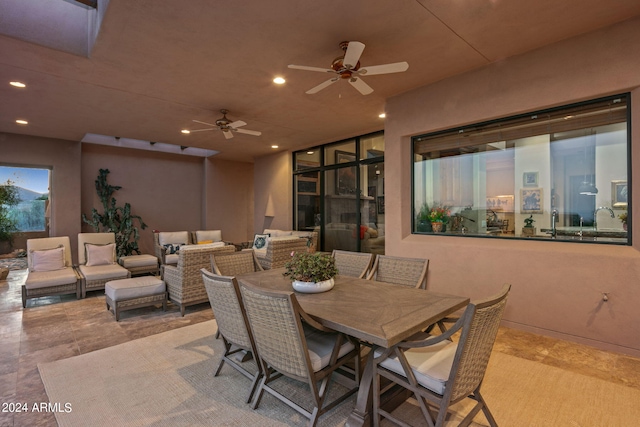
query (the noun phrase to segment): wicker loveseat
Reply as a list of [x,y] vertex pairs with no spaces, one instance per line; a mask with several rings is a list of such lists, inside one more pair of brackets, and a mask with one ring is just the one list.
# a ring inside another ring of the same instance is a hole
[[266,249],[259,250],[254,248],[256,256],[261,265],[265,269],[269,269],[282,267],[291,257],[292,252],[314,252],[317,245],[318,233],[314,231],[297,231],[285,230],[265,229],[263,234],[268,234]]
[[186,306],[198,304],[208,301],[208,296],[204,286],[201,271],[202,268],[210,269],[211,255],[217,253],[234,252],[236,248],[232,245],[224,245],[220,246],[214,244],[210,245],[190,245],[181,247],[178,256],[178,262],[176,266],[168,265],[164,265],[164,278],[169,295],[169,299],[174,303],[179,306],[182,316],[184,316]]

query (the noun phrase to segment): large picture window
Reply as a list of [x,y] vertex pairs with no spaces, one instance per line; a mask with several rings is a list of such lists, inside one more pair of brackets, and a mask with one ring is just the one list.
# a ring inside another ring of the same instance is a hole
[[413,233],[500,238],[518,238],[617,244],[631,244],[626,212],[630,208],[629,111],[629,94],[552,109],[413,138]]

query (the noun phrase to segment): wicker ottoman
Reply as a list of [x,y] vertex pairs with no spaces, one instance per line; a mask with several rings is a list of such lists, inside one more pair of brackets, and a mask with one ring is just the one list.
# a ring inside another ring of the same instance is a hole
[[167,299],[166,285],[163,281],[153,276],[145,276],[141,277],[131,278],[110,281],[105,284],[105,294],[107,309],[112,308],[115,316],[116,321],[119,321],[120,312],[137,308],[151,306],[161,303],[164,311],[166,311]]
[[158,258],[152,255],[144,254],[142,255],[134,255],[121,257],[119,260],[119,264],[128,270],[129,270],[132,276],[137,275],[146,274],[159,275],[159,267]]

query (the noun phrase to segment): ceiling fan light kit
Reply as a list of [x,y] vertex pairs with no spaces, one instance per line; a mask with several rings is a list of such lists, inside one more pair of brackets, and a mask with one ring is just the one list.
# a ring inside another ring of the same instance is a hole
[[345,79],[357,90],[363,95],[367,95],[373,92],[372,88],[360,78],[360,76],[385,74],[403,72],[407,70],[409,66],[407,62],[402,62],[366,67],[361,68],[360,59],[365,47],[363,43],[356,41],[344,42],[340,42],[340,47],[345,53],[333,61],[330,68],[326,69],[324,68],[296,65],[291,64],[287,68],[335,74],[338,75],[306,91],[307,94],[314,94],[336,82],[341,79]]
[[219,110],[223,115],[221,119],[216,120],[214,124],[193,119],[193,122],[210,126],[209,128],[197,129],[190,130],[191,133],[196,132],[214,130],[221,130],[226,139],[230,139],[234,137],[233,132],[256,136],[260,136],[262,132],[245,129],[241,129],[242,125],[246,127],[247,123],[241,120],[231,122],[226,116],[229,110],[223,109]]

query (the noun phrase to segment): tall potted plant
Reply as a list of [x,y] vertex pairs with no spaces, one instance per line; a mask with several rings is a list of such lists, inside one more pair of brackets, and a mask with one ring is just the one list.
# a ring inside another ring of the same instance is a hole
[[138,245],[139,236],[139,230],[135,223],[139,225],[140,229],[145,229],[147,226],[142,220],[140,216],[131,214],[131,207],[129,203],[125,203],[123,207],[117,206],[113,193],[123,187],[119,186],[113,186],[107,183],[107,175],[111,172],[107,169],[100,169],[99,174],[95,182],[96,190],[103,206],[103,213],[99,213],[95,208],[92,209],[91,220],[84,214],[82,214],[82,221],[92,226],[95,232],[113,232],[115,235],[117,256],[120,257],[140,253]]
[[7,180],[6,183],[0,184],[0,243],[7,244],[9,249],[7,252],[11,251],[14,234],[18,231],[16,219],[10,215],[10,208],[17,205],[20,201],[18,189],[11,180]]

